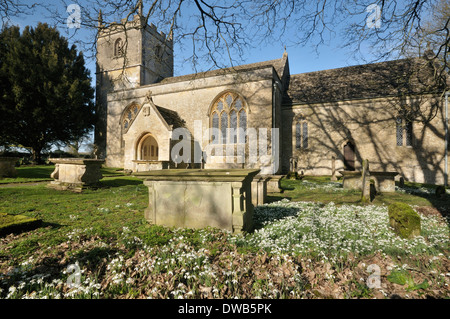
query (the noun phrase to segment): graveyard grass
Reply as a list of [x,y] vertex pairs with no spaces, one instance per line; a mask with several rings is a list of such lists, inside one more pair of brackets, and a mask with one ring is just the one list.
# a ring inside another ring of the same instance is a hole
[[[449,298],[450,269],[449,232],[449,189],[443,198],[435,197],[433,185],[408,184],[394,193],[377,196],[371,204],[359,204],[360,192],[343,190],[339,182],[330,182],[328,177],[306,177],[301,180],[282,180],[283,194],[269,193],[270,203],[257,207],[255,214],[256,229],[253,233],[236,235],[217,229],[171,229],[160,226],[149,225],[142,215],[148,203],[148,190],[139,179],[122,175],[114,169],[105,169],[100,188],[86,190],[81,194],[46,189],[46,183],[0,185],[0,212],[42,219],[42,226],[36,229],[0,237],[0,298],[393,298]],[[389,227],[387,205],[399,201],[412,205],[421,216],[422,235],[410,240],[397,237]],[[40,180],[39,169],[51,173],[53,167],[38,167],[33,168],[20,167],[18,178],[8,183]]]

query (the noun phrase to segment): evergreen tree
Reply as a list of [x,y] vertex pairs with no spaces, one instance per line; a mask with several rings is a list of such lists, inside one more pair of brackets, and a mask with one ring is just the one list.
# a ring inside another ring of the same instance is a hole
[[0,142],[6,142],[19,146],[31,148],[33,155],[33,159],[37,162],[41,162],[41,152],[55,143],[65,143],[78,139],[92,129],[94,123],[94,90],[91,86],[91,78],[83,57],[83,53],[78,53],[75,45],[69,46],[67,39],[61,36],[56,29],[40,23],[36,28],[26,27],[20,35],[19,27],[4,27],[0,34]]

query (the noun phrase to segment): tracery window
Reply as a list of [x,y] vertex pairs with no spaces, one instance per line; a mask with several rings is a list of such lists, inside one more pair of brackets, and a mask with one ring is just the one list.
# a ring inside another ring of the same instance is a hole
[[229,144],[246,143],[247,116],[247,112],[242,98],[237,93],[227,92],[218,99],[213,106],[210,115],[210,127],[213,128],[213,135],[215,130],[220,133],[219,139],[214,138],[213,143]]
[[122,116],[122,133],[126,133],[139,112],[139,111],[141,107],[138,103],[133,103],[124,109]]

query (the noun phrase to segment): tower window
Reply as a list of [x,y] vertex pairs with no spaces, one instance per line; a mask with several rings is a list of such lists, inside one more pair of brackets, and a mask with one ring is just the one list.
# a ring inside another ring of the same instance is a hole
[[120,57],[124,55],[123,39],[119,38],[115,41],[114,48],[114,56],[116,57]]
[[156,60],[160,60],[162,57],[162,47],[160,45],[156,45],[155,50],[155,56]]

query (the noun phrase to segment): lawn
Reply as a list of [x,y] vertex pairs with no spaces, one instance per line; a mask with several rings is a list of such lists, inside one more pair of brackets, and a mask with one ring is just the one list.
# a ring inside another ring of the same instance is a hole
[[[26,166],[22,166],[17,168],[16,169],[18,176],[14,178],[6,177],[8,178],[0,178],[0,184],[23,183],[38,182],[51,181],[50,175],[54,171],[55,167],[54,165],[30,165]],[[102,168],[101,172],[105,176],[120,176],[124,174],[119,169],[113,168]]]
[[[252,233],[236,235],[217,229],[173,229],[148,224],[142,216],[148,202],[148,190],[139,179],[120,175],[117,171],[114,176],[102,178],[100,188],[88,189],[81,194],[46,189],[45,184],[30,185],[22,184],[0,189],[0,212],[42,219],[42,227],[29,231],[0,237],[0,298],[390,298],[396,296],[404,298],[450,298],[449,220],[442,216],[448,212],[448,193],[444,199],[435,197],[429,185],[408,185],[394,194],[377,196],[372,204],[360,205],[358,192],[348,192],[342,189],[339,183],[330,183],[327,178],[306,178],[301,181],[282,180],[284,192],[280,194],[269,194],[270,203],[255,208],[256,230]],[[421,216],[422,230],[421,236],[408,240],[398,238],[388,226],[386,205],[394,201],[402,201],[414,206]],[[380,284],[371,284],[375,274]]]

